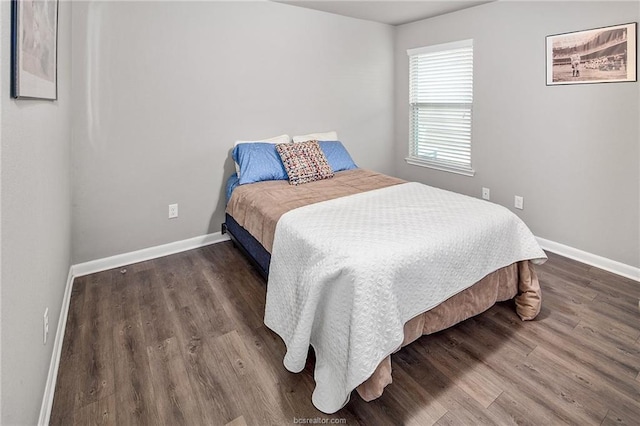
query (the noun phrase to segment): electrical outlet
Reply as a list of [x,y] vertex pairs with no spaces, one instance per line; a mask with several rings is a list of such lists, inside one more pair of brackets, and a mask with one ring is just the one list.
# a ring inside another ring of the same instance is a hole
[[43,319],[43,344],[46,345],[47,343],[48,336],[49,330],[49,325],[48,308],[46,308],[44,312]]
[[169,207],[169,213],[168,218],[170,219],[179,217],[178,216],[178,204],[170,204]]
[[490,189],[488,188],[483,187],[482,190],[482,198],[486,200],[490,200]]
[[523,209],[523,197],[521,196],[515,196],[514,201],[514,207],[518,209]]

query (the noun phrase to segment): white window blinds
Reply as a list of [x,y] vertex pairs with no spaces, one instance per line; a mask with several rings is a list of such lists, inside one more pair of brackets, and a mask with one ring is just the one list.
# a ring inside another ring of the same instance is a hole
[[471,166],[471,138],[473,91],[473,39],[409,50],[410,63],[410,135],[408,163],[470,175],[474,173]]

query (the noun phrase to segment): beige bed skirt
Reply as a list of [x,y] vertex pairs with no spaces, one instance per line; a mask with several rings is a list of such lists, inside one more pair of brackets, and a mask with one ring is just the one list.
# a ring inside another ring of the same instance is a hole
[[[522,320],[532,320],[538,315],[541,305],[541,292],[538,279],[534,269],[529,261],[521,261],[500,269],[488,275],[471,287],[452,297],[436,307],[409,320],[404,327],[404,340],[398,350],[414,341],[423,335],[431,334],[443,330],[469,318],[483,312],[493,306],[496,302],[509,300],[515,297],[516,311]],[[369,379],[356,388],[358,394],[366,401],[371,401],[381,396],[385,387],[392,382],[391,355],[383,360]]]

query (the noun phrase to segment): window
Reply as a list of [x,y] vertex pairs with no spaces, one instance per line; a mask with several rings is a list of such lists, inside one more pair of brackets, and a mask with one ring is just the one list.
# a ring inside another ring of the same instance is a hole
[[474,172],[471,166],[471,138],[473,87],[473,39],[408,50],[410,62],[410,134],[408,163],[472,176]]

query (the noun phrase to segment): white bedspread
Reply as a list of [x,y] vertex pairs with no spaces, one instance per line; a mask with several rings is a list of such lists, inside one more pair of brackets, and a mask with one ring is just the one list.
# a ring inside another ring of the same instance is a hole
[[485,201],[416,183],[407,183],[301,207],[284,214],[277,224],[272,253],[266,300],[265,324],[284,339],[287,349],[283,364],[289,371],[298,372],[304,368],[309,345],[313,346],[316,355],[315,376],[316,386],[312,398],[314,405],[326,414],[336,412],[348,402],[351,391],[371,376],[379,363],[400,346],[403,340],[403,325],[411,318],[434,307],[498,269],[521,260],[532,259],[537,263],[544,262],[546,256],[525,224],[507,208]]

